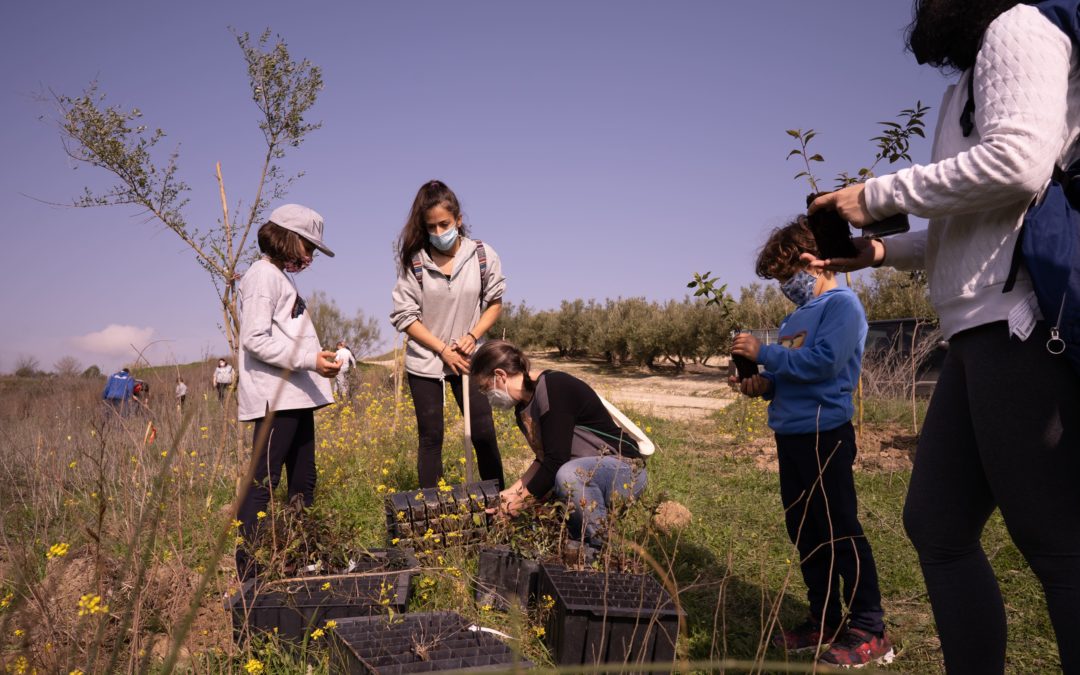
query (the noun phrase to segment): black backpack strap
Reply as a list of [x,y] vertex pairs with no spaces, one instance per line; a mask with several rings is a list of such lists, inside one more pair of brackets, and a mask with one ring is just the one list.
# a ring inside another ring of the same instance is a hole
[[487,259],[486,250],[481,240],[475,240],[477,257],[479,265],[481,284],[480,298],[482,303],[486,295],[487,279]]
[[411,264],[413,273],[421,289],[423,288],[423,267],[420,253],[416,253],[412,258],[412,262]]
[[1023,258],[1022,249],[1022,244],[1024,228],[1022,224],[1017,234],[1017,238],[1011,258],[1009,273],[1001,293],[1008,293],[1013,289],[1021,262]]
[[974,67],[972,67],[967,84],[967,101],[961,115],[959,120],[962,131],[965,138],[970,136],[975,127],[974,120],[975,107],[974,90]]

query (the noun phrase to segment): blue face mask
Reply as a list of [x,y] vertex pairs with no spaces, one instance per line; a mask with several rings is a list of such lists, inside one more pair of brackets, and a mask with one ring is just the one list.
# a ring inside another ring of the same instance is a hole
[[804,270],[798,272],[787,281],[780,284],[780,290],[787,298],[797,306],[801,306],[805,304],[813,298],[813,291],[818,279]]
[[451,249],[457,240],[458,236],[458,228],[454,227],[441,235],[429,234],[429,241],[435,248],[441,251],[447,251]]

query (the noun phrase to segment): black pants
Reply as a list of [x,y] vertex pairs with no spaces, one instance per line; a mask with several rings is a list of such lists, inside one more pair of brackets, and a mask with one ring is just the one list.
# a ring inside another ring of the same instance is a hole
[[[241,522],[240,533],[246,542],[237,548],[236,559],[238,575],[242,581],[253,578],[258,571],[248,549],[255,538],[260,521],[257,515],[260,511],[266,511],[272,492],[279,484],[283,467],[287,472],[289,504],[299,501],[306,508],[313,503],[317,476],[315,462],[314,418],[312,409],[277,411],[269,422],[270,430],[263,446],[253,449],[253,458],[256,463],[253,481],[239,510],[237,519]],[[270,416],[255,420],[253,441],[257,442]]]
[[1080,673],[1080,379],[1062,357],[1052,357],[1044,348],[1050,334],[1042,321],[1025,343],[1008,336],[1006,324],[999,321],[954,335],[932,399],[918,447],[904,513],[905,528],[918,553],[940,637],[948,673],[1003,673],[1005,664],[1006,617],[1001,593],[979,538],[994,508],[999,507],[1010,535],[1043,586],[1064,672]]
[[230,385],[229,383],[216,383],[216,389],[219,402],[223,402],[225,398],[226,393]]
[[[838,428],[818,433],[776,435],[781,493],[788,535],[799,551],[801,572],[808,589],[808,598],[812,618],[819,621],[823,616],[828,627],[839,628],[843,620],[841,596],[850,611],[850,626],[876,633],[884,631],[883,614],[875,562],[857,515],[857,502],[852,467],[857,450],[854,429],[849,421]],[[842,579],[844,584],[842,597],[840,585]]]
[[[435,487],[443,474],[442,447],[444,434],[443,397],[443,385],[439,379],[419,376],[409,373],[408,380],[415,407],[419,439],[418,458],[418,473],[420,488]],[[503,470],[494,427],[491,407],[487,399],[470,380],[470,409],[472,442],[475,450],[479,475],[482,480],[498,479],[500,490],[504,487]],[[446,376],[446,380],[450,385],[459,408],[463,411],[462,376]]]

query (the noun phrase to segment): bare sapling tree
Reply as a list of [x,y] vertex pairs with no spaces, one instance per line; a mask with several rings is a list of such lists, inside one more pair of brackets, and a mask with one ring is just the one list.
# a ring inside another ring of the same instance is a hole
[[221,305],[223,331],[234,355],[238,352],[239,321],[236,285],[238,266],[254,257],[253,229],[271,201],[282,199],[292,182],[304,174],[287,175],[279,165],[289,148],[297,148],[310,133],[322,125],[304,120],[323,86],[321,69],[306,60],[294,61],[283,39],[266,30],[256,39],[233,31],[246,65],[251,96],[260,114],[258,125],[266,144],[253,200],[246,207],[239,202],[230,216],[219,164],[216,168],[224,217],[214,225],[193,224],[185,215],[191,189],[179,176],[179,152],[175,148],[165,156],[159,145],[166,135],[162,128],[149,129],[139,108],[126,109],[108,104],[93,81],[80,96],[52,95],[59,111],[61,136],[66,153],[76,161],[100,168],[112,174],[116,183],[103,191],[86,190],[72,202],[76,207],[133,206],[141,209],[148,222],[158,222],[177,235],[192,251],[199,265],[209,273]]

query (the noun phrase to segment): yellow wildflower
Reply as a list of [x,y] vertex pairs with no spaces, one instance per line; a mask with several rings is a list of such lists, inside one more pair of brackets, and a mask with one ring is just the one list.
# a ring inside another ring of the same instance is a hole
[[80,599],[78,603],[78,616],[84,616],[98,614],[106,614],[109,610],[108,605],[102,603],[102,598],[96,594],[84,594]]
[[326,630],[332,630],[336,628],[337,624],[336,620],[331,619],[326,621],[325,626]]
[[257,659],[251,657],[244,666],[244,670],[250,675],[261,675],[264,671],[264,665]]
[[57,558],[66,556],[69,551],[69,544],[61,542],[51,546],[46,555],[47,559]]
[[316,641],[325,635],[324,629],[320,628],[316,628],[311,635],[312,639]]
[[265,511],[258,511],[256,515],[257,519],[261,520],[265,518],[266,518],[267,514]]
[[322,589],[320,590],[326,591],[330,590],[331,584],[327,581],[322,584],[320,588]]

